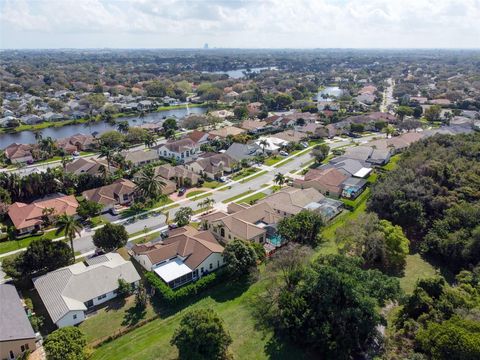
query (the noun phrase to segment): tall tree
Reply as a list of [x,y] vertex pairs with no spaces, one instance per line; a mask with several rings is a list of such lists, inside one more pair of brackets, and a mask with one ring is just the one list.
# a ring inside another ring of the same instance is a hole
[[66,239],[68,239],[70,243],[71,250],[73,259],[75,258],[75,254],[73,241],[76,235],[80,235],[82,228],[81,224],[72,216],[66,214],[62,214],[58,219],[56,224],[57,226],[57,233],[64,231]]
[[48,335],[43,344],[48,360],[82,360],[86,359],[85,348],[86,344],[86,340],[85,336],[79,328],[71,326],[68,326],[57,330]]
[[155,173],[155,169],[151,167],[147,167],[142,169],[136,177],[134,181],[136,186],[135,190],[142,198],[154,200],[158,198],[162,194],[162,190],[166,183],[160,175]]
[[256,263],[257,257],[255,251],[247,242],[238,239],[230,242],[226,245],[223,253],[223,257],[226,264],[225,270],[231,277],[236,278],[249,275],[256,267]]
[[93,238],[93,242],[96,247],[101,249],[106,252],[110,252],[122,247],[126,245],[129,237],[128,233],[123,225],[119,224],[107,223],[105,226],[95,231]]
[[321,229],[324,225],[324,220],[318,213],[306,210],[303,210],[294,216],[283,218],[278,224],[278,234],[286,241],[291,241],[307,245],[314,246],[318,243]]
[[285,177],[282,173],[278,172],[275,176],[274,179],[274,183],[275,183],[280,186],[282,186],[285,182],[286,181]]
[[191,312],[184,315],[181,320],[180,325],[175,331],[170,343],[178,348],[180,359],[191,360],[211,360],[215,359],[220,360],[228,358],[228,347],[233,341],[228,333],[224,328],[224,323],[212,309],[199,309]]

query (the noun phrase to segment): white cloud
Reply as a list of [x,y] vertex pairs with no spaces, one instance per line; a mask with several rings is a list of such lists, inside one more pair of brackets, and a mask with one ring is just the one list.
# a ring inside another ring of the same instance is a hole
[[219,47],[480,47],[480,0],[257,0],[46,0],[42,1],[24,0],[0,0],[0,39],[3,47],[197,47],[206,42]]

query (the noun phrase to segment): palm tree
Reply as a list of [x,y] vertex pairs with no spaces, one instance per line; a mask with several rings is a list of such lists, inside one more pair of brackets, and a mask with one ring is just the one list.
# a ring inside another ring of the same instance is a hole
[[72,251],[72,256],[75,260],[75,253],[74,249],[73,240],[77,234],[80,235],[82,228],[81,224],[72,216],[66,214],[62,214],[58,219],[56,224],[58,228],[57,229],[57,234],[64,230],[65,236],[70,242],[70,246]]
[[127,133],[129,131],[130,127],[128,121],[121,121],[116,124],[117,128],[118,131],[122,133]]
[[40,142],[41,139],[42,141],[43,135],[41,131],[35,131],[34,134],[35,141],[38,143]]
[[103,146],[100,149],[99,156],[100,158],[104,157],[107,160],[108,172],[110,172],[110,167],[112,159],[114,155],[114,154],[113,150],[107,147]]
[[162,193],[162,189],[166,184],[162,177],[158,174],[156,174],[154,169],[150,167],[141,170],[135,181],[136,186],[135,191],[141,196],[145,198],[152,199],[156,199]]
[[274,182],[280,186],[282,186],[285,182],[285,177],[282,173],[278,173],[275,175]]
[[145,146],[148,148],[150,148],[156,144],[156,142],[155,138],[152,133],[151,135],[150,133],[145,137],[144,142]]
[[107,178],[109,173],[107,169],[104,165],[100,165],[98,169],[99,174],[101,174],[104,181],[106,181]]
[[202,201],[198,203],[199,208],[203,210],[207,210],[208,209],[212,206],[215,201],[211,198],[207,198]]
[[42,138],[39,145],[41,150],[46,152],[49,156],[51,156],[56,147],[55,141],[50,137],[46,137],[48,138]]
[[265,139],[261,139],[263,140],[260,140],[259,144],[262,148],[263,154],[265,154],[265,149],[268,145],[268,141]]

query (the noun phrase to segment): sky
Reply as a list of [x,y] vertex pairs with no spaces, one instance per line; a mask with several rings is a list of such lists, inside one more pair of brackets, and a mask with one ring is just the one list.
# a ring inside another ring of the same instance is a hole
[[0,0],[0,48],[201,48],[207,42],[211,48],[475,48],[480,48],[480,0]]

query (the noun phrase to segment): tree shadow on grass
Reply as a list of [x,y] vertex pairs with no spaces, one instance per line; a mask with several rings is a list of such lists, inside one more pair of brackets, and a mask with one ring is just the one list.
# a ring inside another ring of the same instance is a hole
[[213,299],[218,302],[223,302],[235,299],[240,296],[253,284],[249,279],[242,280],[244,279],[233,281],[226,278],[224,280],[201,292],[188,298],[183,301],[174,303],[164,303],[155,296],[151,297],[150,301],[155,312],[161,317],[166,317],[171,316],[200,301],[205,298],[211,297]]
[[122,322],[122,326],[127,326],[129,327],[134,325],[145,318],[146,314],[146,307],[134,306],[126,310],[124,318]]
[[266,343],[265,348],[265,353],[269,355],[269,359],[274,360],[300,360],[305,359],[314,358],[316,357],[311,357],[306,354],[304,349],[301,349],[291,344],[284,339],[282,339],[275,335],[273,335],[270,340]]

